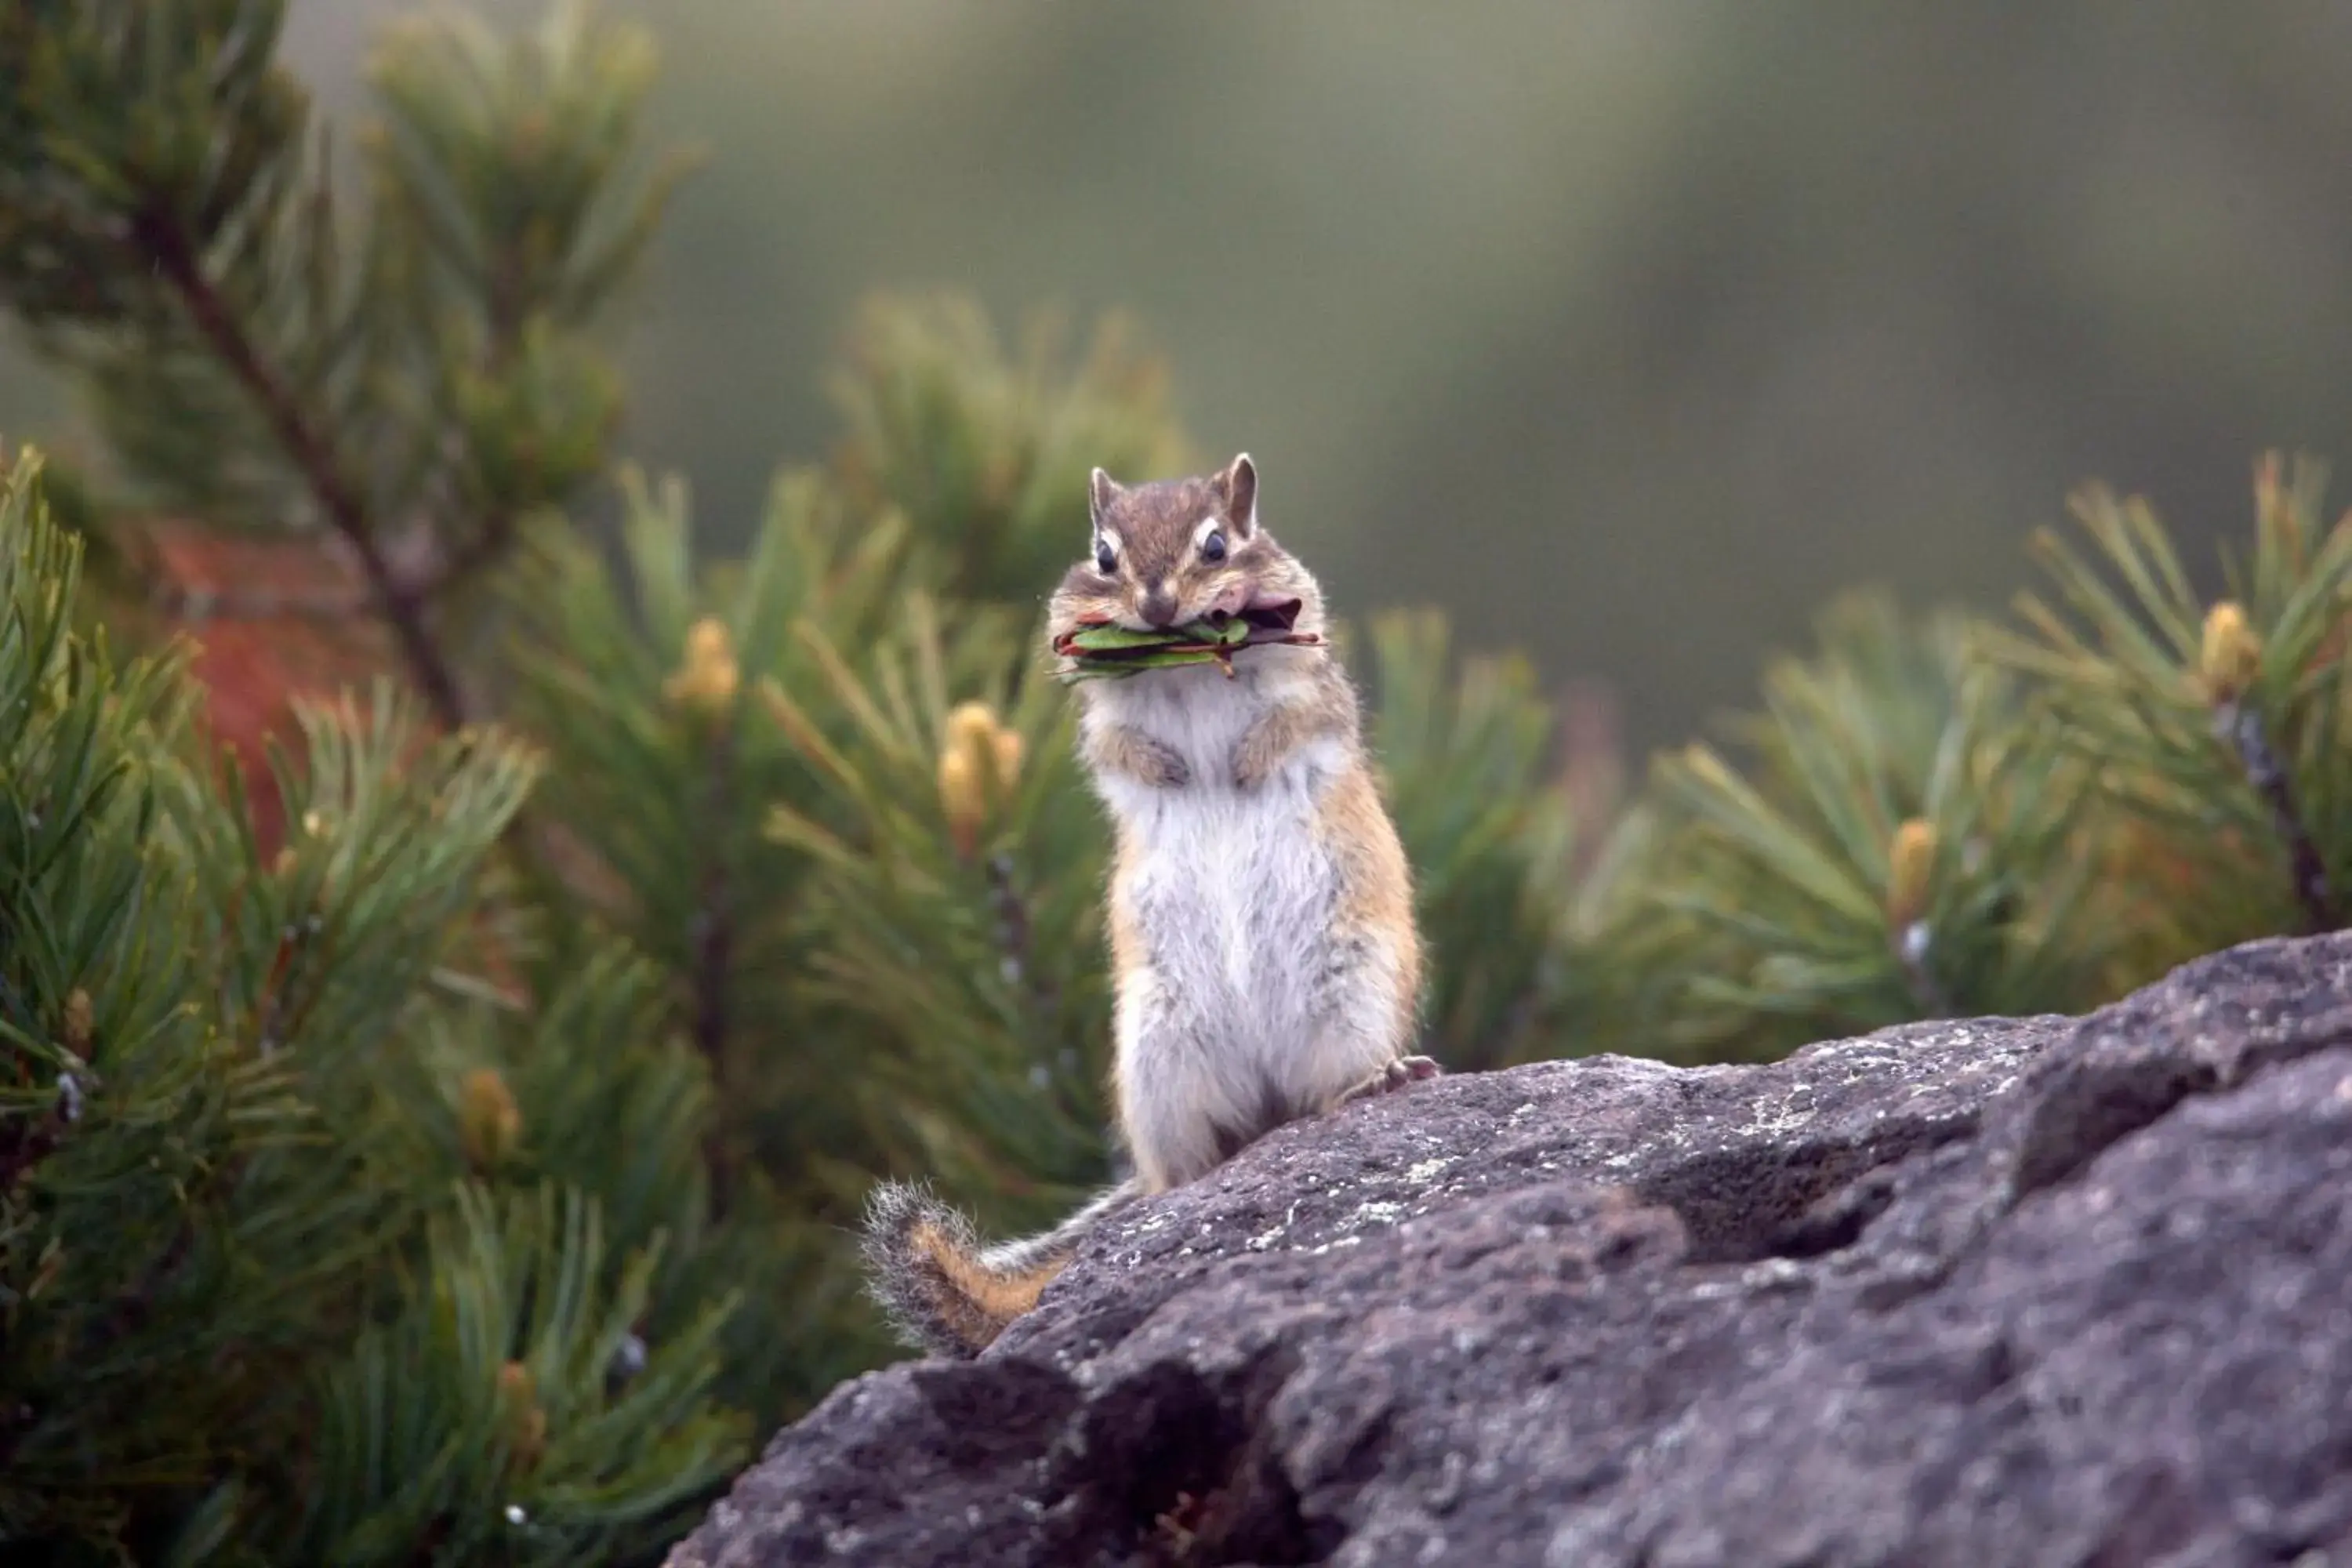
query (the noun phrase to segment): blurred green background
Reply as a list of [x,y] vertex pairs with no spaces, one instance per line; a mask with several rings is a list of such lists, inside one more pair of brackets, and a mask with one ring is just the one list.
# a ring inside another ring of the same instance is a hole
[[[713,544],[741,540],[778,460],[819,455],[834,435],[820,370],[869,288],[947,285],[972,289],[1008,327],[1033,307],[1129,310],[1170,361],[1178,411],[1205,447],[1257,456],[1269,523],[1319,572],[1344,614],[1402,600],[1444,604],[1471,644],[1525,646],[1552,680],[1595,675],[1620,692],[1634,745],[1672,742],[1751,691],[1759,654],[1797,641],[1822,597],[1857,581],[1992,608],[2029,574],[2019,546],[2086,476],[2150,493],[2199,561],[2212,532],[2242,525],[2252,457],[2273,443],[2337,457],[2351,410],[2352,8],[2312,4],[1872,7],[1737,3],[1191,4],[1176,6],[605,0],[656,29],[665,50],[655,139],[699,142],[710,157],[674,208],[627,340],[633,455],[688,475]],[[370,32],[411,0],[293,0],[287,56],[347,124]],[[54,387],[0,347],[0,428],[68,448]],[[470,0],[494,21],[529,22],[539,0]]]

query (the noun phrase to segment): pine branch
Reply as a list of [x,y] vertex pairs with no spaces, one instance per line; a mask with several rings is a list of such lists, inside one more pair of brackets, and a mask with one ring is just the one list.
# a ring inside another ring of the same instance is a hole
[[2345,725],[2352,717],[2352,675],[2346,606],[2352,599],[2352,528],[2323,519],[2324,470],[2268,455],[2256,465],[2254,547],[2243,564],[2224,546],[2229,595],[2207,605],[2190,584],[2171,540],[2148,502],[2091,486],[2075,496],[2074,509],[2093,550],[2047,532],[2035,542],[2057,594],[2021,597],[2021,629],[1986,628],[1979,638],[1987,658],[2029,676],[2052,742],[2100,773],[2108,866],[2144,953],[2127,978],[2145,978],[2200,952],[2263,935],[2337,929],[2346,918],[2337,889],[2352,864],[2352,788],[2344,774]]
[[367,223],[347,233],[323,147],[311,158],[308,97],[277,60],[281,0],[91,0],[86,5],[37,7],[0,29],[0,287],[41,350],[87,375],[109,438],[134,479],[164,504],[233,526],[281,526],[289,509],[313,509],[350,551],[405,671],[445,729],[472,716],[457,665],[463,591],[510,557],[524,518],[560,507],[608,461],[620,404],[616,375],[587,334],[643,253],[692,157],[671,156],[643,179],[629,171],[656,58],[650,37],[563,3],[528,37],[505,40],[463,13],[412,19],[390,28],[370,75],[383,118],[366,131]]
[[[716,1072],[719,1070],[729,1030],[729,981],[734,934],[730,916],[728,868],[720,855],[707,852],[700,868],[693,945],[692,1037]],[[703,805],[712,821],[725,820],[732,806],[731,773],[734,729],[731,720],[714,725],[706,752]]]
[[2310,829],[2296,806],[2291,777],[2270,741],[2262,715],[2252,707],[2232,698],[2216,704],[2213,721],[2214,732],[2231,745],[2252,786],[2267,805],[2279,836],[2287,849],[2295,896],[2305,916],[2305,935],[2336,931],[2345,922],[2330,887],[2325,863]]
[[[729,865],[720,842],[708,839],[702,844],[689,942],[690,1037],[714,1082],[723,1089],[727,1077],[736,939]],[[731,713],[713,722],[704,754],[703,806],[709,821],[724,823],[734,807],[732,770],[737,722]],[[735,1161],[725,1129],[713,1125],[704,1142],[717,1215],[727,1214],[733,1193]]]
[[425,598],[414,585],[401,580],[382,551],[372,518],[335,455],[329,437],[309,421],[281,378],[263,359],[229,305],[202,269],[193,240],[175,213],[160,205],[145,208],[133,222],[133,241],[180,300],[195,329],[255,400],[332,526],[352,550],[378,608],[393,629],[409,670],[437,719],[453,731],[466,721],[465,703],[453,670],[429,629]]

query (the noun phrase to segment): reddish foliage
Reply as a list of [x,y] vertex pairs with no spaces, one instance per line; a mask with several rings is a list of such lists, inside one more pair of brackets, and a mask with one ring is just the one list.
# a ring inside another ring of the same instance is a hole
[[[244,781],[262,860],[267,866],[286,840],[285,809],[269,768],[268,743],[275,740],[296,766],[303,754],[293,704],[331,705],[363,694],[380,678],[405,679],[396,645],[369,601],[360,574],[331,536],[232,534],[175,521],[138,526],[122,540],[144,589],[143,603],[119,606],[131,638],[152,644],[179,635],[194,645],[189,671],[204,689],[206,724],[217,743],[232,751]],[[520,1002],[526,987],[487,910],[476,915],[477,939],[467,947],[470,966]]]
[[379,676],[399,674],[396,653],[380,621],[371,612],[356,572],[324,536],[234,534],[171,521],[147,524],[128,542],[143,563],[152,598],[144,616],[163,635],[184,634],[195,647],[191,671],[205,689],[207,723],[216,739],[233,752],[244,775],[263,853],[268,857],[283,841],[284,812],[268,765],[268,742],[274,738],[299,756],[292,705],[296,700],[329,700],[346,691],[362,691]]

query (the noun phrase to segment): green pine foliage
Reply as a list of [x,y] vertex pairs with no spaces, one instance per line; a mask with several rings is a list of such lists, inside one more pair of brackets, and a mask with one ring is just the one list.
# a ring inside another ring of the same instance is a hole
[[462,1560],[551,1563],[652,1549],[747,1450],[748,1424],[713,1394],[732,1296],[662,1297],[661,1274],[710,1243],[697,1144],[709,1120],[709,1089],[696,1058],[646,1026],[642,979],[618,956],[560,979],[537,1014],[518,1008],[476,961],[496,845],[538,773],[537,758],[485,731],[431,738],[395,693],[306,714],[306,746],[282,768],[299,833],[265,860],[228,771],[190,727],[187,682],[172,657],[125,663],[69,630],[79,546],[48,517],[29,452],[0,488],[0,676],[9,765],[0,775],[0,876],[9,889],[0,963],[0,1540],[59,1554],[191,1563],[409,1562],[429,1542],[470,1542]]
[[742,1422],[709,1400],[726,1301],[714,1302],[640,1368],[639,1332],[664,1257],[658,1244],[614,1258],[593,1201],[577,1188],[546,1187],[496,1195],[463,1184],[428,1225],[409,1305],[391,1321],[369,1328],[322,1379],[316,1396],[319,1460],[280,1522],[284,1542],[266,1560],[384,1565],[412,1563],[426,1542],[440,1559],[557,1565],[645,1553],[666,1541],[681,1510],[744,1457]]
[[1568,1022],[1576,971],[1567,941],[1573,912],[1576,813],[1556,773],[1557,721],[1525,657],[1482,654],[1456,660],[1445,617],[1426,610],[1381,612],[1369,620],[1362,674],[1371,696],[1365,728],[1416,878],[1416,911],[1431,951],[1423,1012],[1426,1048],[1452,1070],[1481,1070],[1556,1053]]
[[1163,369],[1137,347],[1135,329],[1118,318],[1104,321],[1075,359],[1066,353],[1066,324],[1049,313],[1033,316],[1009,356],[977,304],[963,297],[877,298],[862,310],[829,383],[845,430],[832,471],[849,504],[864,514],[893,512],[904,517],[917,542],[921,580],[975,600],[1031,603],[1070,561],[1072,496],[1084,498],[1092,467],[1130,476],[1178,472],[1193,456],[1169,417]]
[[1658,761],[1650,805],[1664,826],[1615,915],[1640,966],[1671,964],[1685,974],[1661,1045],[1678,1057],[1769,1056],[1803,1042],[1924,1017],[2072,1008],[2093,995],[2101,924],[2084,903],[2093,879],[2073,852],[2086,795],[2084,773],[2023,724],[2017,685],[1969,657],[1969,626],[1953,615],[1916,620],[1883,595],[1845,599],[1823,615],[1813,658],[1778,659],[1765,673],[1765,709],[1727,726],[1748,764],[1743,773],[1704,743]]
[[[376,110],[348,185],[277,50],[274,0],[34,0],[0,13],[0,300],[89,396],[107,460],[51,487],[24,457],[0,498],[0,1550],[41,1562],[650,1563],[769,1429],[894,1351],[860,1291],[851,1230],[877,1176],[924,1176],[997,1233],[1048,1223],[1118,1167],[1105,1098],[1111,1012],[1101,903],[1109,834],[1073,752],[1074,703],[1047,670],[1038,602],[1087,539],[1086,474],[1200,471],[1154,359],[1114,320],[1081,342],[1041,315],[1006,342],[968,300],[876,299],[829,376],[842,424],[829,452],[781,471],[739,560],[700,543],[684,481],[629,469],[612,446],[625,392],[607,340],[685,161],[639,156],[650,42],[566,3],[513,38],[452,11],[394,25],[373,58]],[[2226,942],[2342,924],[2352,870],[2352,528],[2323,523],[2317,470],[2259,468],[2253,550],[2207,605],[2145,502],[2084,493],[2088,546],[2044,542],[2053,593],[2004,621],[1843,598],[1715,742],[1663,757],[1622,812],[1578,788],[1569,713],[1511,652],[1457,648],[1442,616],[1370,605],[1338,637],[1366,695],[1367,734],[1412,862],[1430,964],[1422,1045],[1457,1072],[1601,1049],[1721,1061],[1925,1017],[2082,1009]],[[400,647],[399,679],[310,704],[277,767],[289,837],[264,845],[172,648],[125,657],[97,632],[83,573],[123,512],[162,509],[227,528],[339,537]],[[609,539],[577,516],[610,475],[620,522]]]
[[2021,595],[2015,622],[1906,614],[1881,595],[1843,601],[1825,616],[1815,657],[1778,662],[1766,673],[1764,710],[1735,721],[1744,770],[1705,745],[1658,761],[1649,793],[1619,829],[1577,931],[1602,983],[1583,1023],[1611,1045],[1703,1059],[1774,1055],[1809,1040],[1927,1017],[2082,1010],[2147,983],[2186,960],[2245,940],[2341,928],[2352,834],[2345,803],[2352,774],[2352,519],[2325,523],[2321,469],[2269,457],[2256,466],[2252,557],[2224,552],[2221,598],[2205,603],[2148,502],[2088,488],[2074,502],[2090,552],[2053,532],[2035,541],[2056,596]]
[[[212,1459],[207,1428],[261,1391],[205,1374],[186,1312],[220,1293],[214,1279],[239,1255],[285,1261],[293,1237],[265,1205],[226,1233],[194,1230],[192,1215],[217,1211],[238,1163],[299,1135],[301,1109],[284,1071],[217,1031],[191,1004],[207,978],[176,932],[199,919],[206,898],[186,841],[169,815],[190,793],[173,749],[187,715],[168,661],[116,664],[102,645],[82,644],[67,628],[80,564],[76,542],[50,525],[37,498],[37,460],[20,453],[0,482],[0,733],[9,763],[0,776],[0,883],[8,889],[0,952],[0,1017],[9,1068],[0,1085],[0,1537],[47,1531],[109,1533],[141,1490],[201,1477]],[[253,1300],[221,1328],[280,1331],[271,1302]],[[184,1405],[193,1419],[171,1429],[139,1421],[139,1412],[164,1400]]]
[[820,788],[807,803],[776,800],[764,825],[771,839],[801,856],[807,878],[810,999],[843,1030],[863,1035],[881,1064],[860,1088],[903,1163],[936,1172],[960,1187],[1029,1198],[1005,1222],[1041,1222],[1108,1172],[1103,1101],[1110,1015],[1100,907],[1108,841],[1076,765],[1071,705],[1051,680],[1013,680],[1036,642],[1025,622],[970,607],[954,614],[951,634],[940,606],[919,589],[902,602],[901,624],[857,667],[817,627],[805,633],[822,676],[800,696],[772,677],[760,691],[770,719],[815,763]]
[[2104,870],[2119,900],[2141,901],[2130,941],[2137,970],[2265,934],[2337,929],[2347,921],[2352,875],[2352,658],[2347,658],[2347,605],[2352,605],[2352,528],[2323,522],[2324,475],[2315,465],[2267,458],[2257,468],[2252,559],[2227,552],[2221,565],[2227,597],[2206,607],[2148,503],[2093,487],[2074,500],[2093,555],[2052,534],[2036,541],[2056,588],[2056,604],[2032,595],[2021,600],[2021,628],[1988,633],[1987,657],[2037,679],[2055,746],[2095,774],[2116,852]]

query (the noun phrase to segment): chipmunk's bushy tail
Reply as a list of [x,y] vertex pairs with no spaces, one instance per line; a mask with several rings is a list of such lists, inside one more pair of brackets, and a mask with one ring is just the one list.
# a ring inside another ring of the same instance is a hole
[[1020,1240],[983,1247],[970,1220],[918,1185],[885,1181],[869,1195],[862,1245],[870,1290],[901,1336],[912,1346],[937,1355],[967,1359],[987,1347],[1011,1321],[1032,1309],[1047,1284],[1059,1274],[1088,1231],[1139,1196],[1140,1186],[1132,1179],[1106,1190],[1050,1231]]

